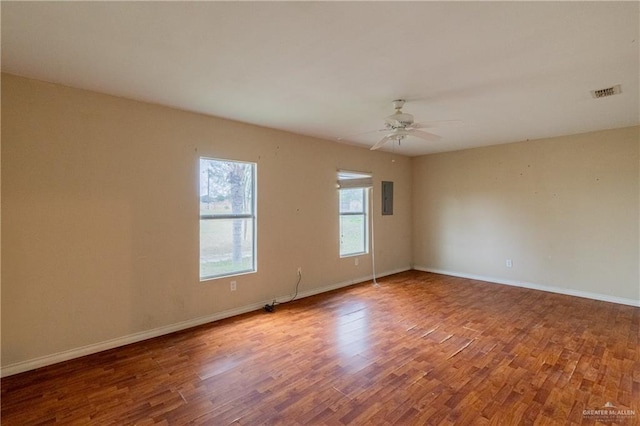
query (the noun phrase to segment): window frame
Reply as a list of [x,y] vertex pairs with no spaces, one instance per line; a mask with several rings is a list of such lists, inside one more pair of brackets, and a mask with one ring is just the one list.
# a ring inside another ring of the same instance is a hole
[[[201,165],[202,160],[214,161],[228,163],[237,163],[251,166],[250,199],[250,213],[202,214],[200,206],[201,194],[198,198],[199,212],[199,254],[200,258],[199,263],[199,278],[200,282],[246,274],[257,273],[257,163],[248,161],[234,160],[204,156],[200,156],[198,164],[199,172],[198,184],[201,185],[201,175],[203,171]],[[212,275],[202,276],[202,220],[228,220],[230,219],[251,220],[251,233],[252,237],[251,246],[252,260],[251,267],[247,269],[240,269],[228,272]],[[200,194],[200,189],[197,193]]]
[[[370,173],[338,169],[337,174],[338,200],[339,254],[340,258],[345,258],[369,254],[371,249],[370,235],[371,231],[370,200],[370,189],[373,185],[373,175]],[[343,252],[343,216],[361,216],[363,219],[363,228],[364,233],[363,250],[355,252]],[[342,210],[342,191],[348,190],[357,189],[362,190],[362,210],[355,212]]]
[[[339,190],[339,197],[342,197],[343,191],[354,190],[359,190],[362,194],[362,210],[355,212],[352,211],[342,212],[342,202],[339,198],[339,227],[340,245],[339,252],[340,258],[344,258],[369,254],[369,211],[368,204],[369,192],[368,188],[345,188]],[[343,252],[342,249],[343,232],[342,227],[342,220],[344,216],[361,216],[363,219],[363,240],[363,250],[355,252]]]

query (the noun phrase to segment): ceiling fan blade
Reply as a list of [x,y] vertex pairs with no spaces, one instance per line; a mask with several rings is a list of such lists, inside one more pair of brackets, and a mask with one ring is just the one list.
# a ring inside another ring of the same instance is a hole
[[370,150],[376,150],[383,146],[385,143],[393,138],[393,135],[387,135],[370,148]]
[[442,139],[441,136],[419,130],[411,130],[409,135],[413,136],[429,141],[438,141]]
[[380,132],[387,131],[389,130],[385,128],[386,129],[380,129],[367,131],[340,137],[337,138],[338,142],[339,141],[345,140],[350,138],[367,134]]

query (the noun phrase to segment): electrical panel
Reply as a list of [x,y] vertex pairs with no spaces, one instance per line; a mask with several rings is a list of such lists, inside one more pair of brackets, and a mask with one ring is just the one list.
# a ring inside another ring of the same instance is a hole
[[393,215],[393,187],[394,183],[391,181],[382,181],[382,215]]

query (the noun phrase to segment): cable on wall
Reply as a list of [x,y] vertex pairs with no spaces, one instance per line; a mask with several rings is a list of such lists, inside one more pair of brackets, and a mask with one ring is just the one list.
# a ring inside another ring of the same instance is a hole
[[275,306],[283,304],[289,303],[295,300],[298,294],[299,286],[302,277],[302,273],[299,269],[298,274],[298,278],[295,287],[295,292],[293,296],[288,301],[284,302],[277,302],[275,299],[271,304],[267,304],[264,306],[264,310],[271,313],[275,311]]
[[375,255],[375,235],[374,228],[375,230],[374,221],[375,216],[373,206],[373,185],[370,188],[370,195],[369,199],[370,203],[371,225],[371,248],[372,266],[373,284],[377,286],[378,284],[376,278]]

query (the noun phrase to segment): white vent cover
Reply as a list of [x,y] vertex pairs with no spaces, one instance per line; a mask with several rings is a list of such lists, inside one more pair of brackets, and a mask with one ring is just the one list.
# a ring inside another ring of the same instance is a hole
[[619,84],[614,86],[597,90],[592,90],[591,93],[593,98],[599,98],[611,96],[622,93],[621,92],[621,87]]

